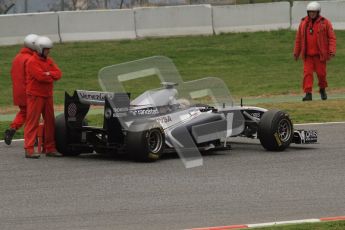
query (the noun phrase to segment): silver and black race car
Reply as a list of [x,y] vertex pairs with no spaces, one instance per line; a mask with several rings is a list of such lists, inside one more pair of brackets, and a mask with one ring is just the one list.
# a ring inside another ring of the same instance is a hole
[[[187,168],[202,165],[202,158],[199,151],[227,148],[232,137],[257,138],[265,149],[271,151],[284,151],[291,143],[302,144],[313,143],[317,142],[317,132],[313,130],[294,130],[292,121],[286,112],[279,110],[268,110],[259,107],[235,105],[226,86],[223,81],[217,78],[210,77],[188,82],[183,82],[175,66],[170,59],[163,57],[153,57],[103,68],[99,73],[99,81],[103,91],[96,91],[76,90],[72,96],[65,92],[65,104],[64,113],[56,117],[56,146],[58,151],[65,155],[76,155],[93,152],[101,153],[126,154],[137,161],[157,161],[164,152],[176,151]],[[147,77],[148,76],[156,76],[161,81],[161,87],[147,90],[132,100],[129,92],[125,91],[123,85],[125,81]],[[85,118],[91,105],[102,105],[104,109],[102,127],[96,127],[88,126]]]

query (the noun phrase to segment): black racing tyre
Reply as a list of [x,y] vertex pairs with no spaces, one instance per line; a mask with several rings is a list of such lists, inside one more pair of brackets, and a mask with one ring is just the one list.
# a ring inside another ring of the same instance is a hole
[[[59,114],[55,119],[55,142],[57,151],[64,155],[65,156],[76,156],[81,154],[82,150],[81,149],[71,148],[68,144],[68,139],[69,135],[68,133],[64,114]],[[83,125],[87,125],[87,123],[84,119],[83,124]]]
[[165,143],[165,135],[163,129],[159,123],[155,121],[146,121],[138,122],[134,121],[130,126],[127,132],[125,140],[126,146],[126,152],[132,159],[136,161],[147,162],[154,162],[160,158],[164,149]]
[[290,144],[292,140],[293,136],[293,125],[291,120],[286,112],[278,110],[270,110],[265,112],[261,118],[258,127],[258,137],[262,145],[266,150],[273,151],[282,151],[286,149]]

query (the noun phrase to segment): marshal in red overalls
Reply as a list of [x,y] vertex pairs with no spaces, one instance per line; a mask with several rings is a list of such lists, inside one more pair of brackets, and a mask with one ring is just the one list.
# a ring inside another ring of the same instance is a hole
[[33,55],[28,62],[28,71],[27,96],[27,119],[24,131],[24,147],[26,151],[26,156],[29,157],[33,154],[37,154],[34,151],[34,146],[38,130],[40,116],[42,115],[44,122],[44,147],[47,154],[54,153],[56,152],[55,145],[55,120],[53,104],[53,86],[54,82],[60,79],[62,75],[61,71],[51,58],[48,57],[49,50],[52,46],[48,41],[46,36],[42,38],[46,38],[45,42],[49,44],[38,49],[39,52]]
[[316,72],[318,79],[318,83],[321,99],[326,100],[327,96],[325,90],[328,85],[326,77],[326,62],[335,55],[336,49],[336,38],[330,21],[320,15],[319,15],[321,8],[319,3],[315,2],[310,2],[307,7],[308,16],[302,19],[297,32],[296,35],[294,51],[294,56],[296,61],[300,55],[304,61],[304,68],[303,89],[306,94],[302,101],[312,100],[313,77],[313,73]]

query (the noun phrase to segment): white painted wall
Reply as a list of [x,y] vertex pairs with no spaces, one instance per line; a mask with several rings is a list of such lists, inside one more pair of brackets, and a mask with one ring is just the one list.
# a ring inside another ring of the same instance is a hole
[[33,14],[24,14],[4,15],[0,15],[0,45],[22,44],[25,36],[29,34],[34,33],[39,35],[43,35],[47,36],[55,42],[59,42],[58,25],[58,17],[57,13],[35,13]]
[[[344,0],[342,1],[319,1],[319,2],[321,6],[321,15],[325,17],[331,21],[334,28],[335,29],[341,30],[345,30],[345,2]],[[300,1],[296,1],[293,5],[292,10],[292,24],[291,28],[293,29],[297,29],[302,18],[306,16],[307,16],[306,7],[309,2]]]
[[[230,32],[257,31],[284,29],[290,28],[290,19],[293,30],[297,28],[301,18],[306,16],[306,6],[309,2],[301,1],[296,1],[291,9],[288,2],[282,2],[255,4],[219,6],[201,5],[190,5],[166,7],[140,8],[121,10],[73,11],[69,12],[0,15],[0,45],[22,44],[25,36],[31,33],[49,36],[54,42],[63,41],[85,41],[100,40],[133,39],[137,37],[171,36],[190,35],[212,35],[214,30],[215,34]],[[345,30],[345,0],[320,1],[322,9],[321,14],[331,20],[335,29]]]
[[260,31],[275,30],[282,29],[286,29],[290,28],[290,6],[288,2],[280,2],[278,3],[271,3],[251,4],[239,5],[217,6],[213,6],[213,25],[215,33],[217,34],[229,32]]
[[60,33],[62,42],[69,41],[105,40],[126,39],[132,39],[136,38],[134,20],[134,15],[133,10],[127,9],[125,10],[106,10],[84,11],[79,11],[59,12]]
[[169,36],[192,35],[209,35],[213,34],[212,21],[212,10],[210,5],[190,5],[186,6],[159,7],[149,8],[134,8],[137,37]]

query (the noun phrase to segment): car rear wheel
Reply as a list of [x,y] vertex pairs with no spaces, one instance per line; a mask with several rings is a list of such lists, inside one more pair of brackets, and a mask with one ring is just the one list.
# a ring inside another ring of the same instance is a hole
[[262,145],[266,150],[273,151],[282,151],[286,149],[290,144],[292,140],[293,136],[293,126],[292,122],[289,117],[289,116],[286,112],[278,110],[271,110],[264,113],[260,120],[258,128],[258,137]]
[[[55,119],[55,142],[57,151],[64,155],[65,156],[75,156],[80,155],[83,151],[84,149],[69,146],[69,142],[68,142],[70,135],[72,135],[73,134],[71,130],[68,130],[65,120],[65,118],[64,114],[59,114]],[[84,127],[87,123],[84,119],[83,123]],[[85,152],[90,152],[90,150],[89,150]]]
[[126,146],[127,154],[133,159],[137,161],[150,162],[155,161],[159,159],[164,149],[165,142],[165,138],[164,131],[158,122],[150,122],[144,121],[146,122],[133,122],[129,128],[126,135]]

